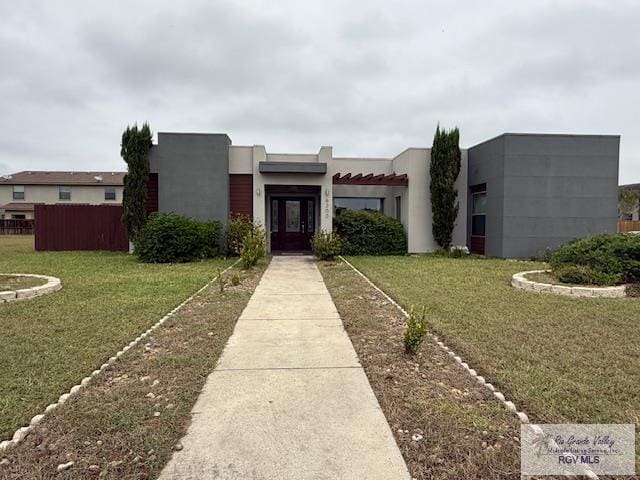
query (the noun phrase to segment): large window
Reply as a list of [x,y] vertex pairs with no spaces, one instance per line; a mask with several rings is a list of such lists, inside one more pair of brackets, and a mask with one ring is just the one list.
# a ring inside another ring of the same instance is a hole
[[471,236],[485,236],[486,218],[486,210],[487,198],[486,191],[481,192],[476,192],[472,194],[472,227]]
[[366,210],[383,211],[383,198],[355,197],[334,197],[333,201],[334,205],[334,214],[338,214],[344,210]]
[[402,221],[402,197],[400,196],[396,196],[395,199],[395,217],[398,221]]
[[116,200],[116,191],[115,187],[105,187],[104,194],[104,199],[107,200]]
[[22,185],[14,185],[13,188],[13,200],[24,200],[25,198],[25,187]]
[[71,187],[69,186],[59,186],[59,200],[71,200]]

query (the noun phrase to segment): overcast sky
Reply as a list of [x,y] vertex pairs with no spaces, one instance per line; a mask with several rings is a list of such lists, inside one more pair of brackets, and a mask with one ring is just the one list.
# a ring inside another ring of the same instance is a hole
[[264,144],[269,152],[316,152],[321,145],[333,145],[335,156],[393,156],[409,146],[430,146],[437,123],[461,128],[461,147],[468,147],[503,132],[592,133],[621,135],[620,183],[640,182],[640,1],[627,1],[421,1],[212,1],[38,1],[0,2],[0,174],[24,170],[124,170],[119,154],[120,133],[129,123],[148,121],[153,131],[226,132],[235,144]]

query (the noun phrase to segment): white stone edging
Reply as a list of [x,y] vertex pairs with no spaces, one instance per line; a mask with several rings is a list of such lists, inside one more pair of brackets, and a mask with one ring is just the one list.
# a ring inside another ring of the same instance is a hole
[[46,414],[54,410],[59,406],[63,404],[71,397],[91,382],[91,380],[105,370],[120,358],[125,353],[136,345],[173,316],[186,304],[203,291],[214,283],[222,275],[235,266],[241,260],[238,259],[198,290],[141,334],[102,364],[100,368],[94,371],[88,376],[82,379],[80,383],[72,387],[69,392],[61,395],[57,402],[48,405],[42,413],[33,417],[28,425],[19,428],[15,431],[11,440],[7,440],[0,442],[0,452],[5,451],[24,440],[31,431],[44,419]]
[[51,293],[60,290],[62,286],[60,279],[55,277],[43,275],[33,274],[9,273],[0,273],[2,275],[17,277],[29,277],[42,279],[48,281],[44,284],[23,289],[0,291],[0,303],[22,300],[26,300]]
[[[521,424],[527,424],[534,432],[543,434],[542,428],[535,424],[531,424],[528,417],[525,412],[519,411],[513,402],[506,399],[505,396],[490,383],[488,383],[484,377],[477,374],[476,370],[470,368],[466,362],[451,349],[447,346],[434,334],[427,332],[427,335],[434,340],[436,344],[444,350],[450,356],[478,383],[488,389],[501,404],[516,416]],[[405,318],[409,318],[408,312],[385,292],[376,285],[365,275],[349,262],[341,255],[337,256],[361,277],[371,286],[381,294],[403,314]],[[598,480],[599,478],[596,474],[587,467],[585,467],[585,474],[588,478]]]
[[551,270],[533,270],[520,272],[513,275],[511,281],[512,286],[519,289],[541,293],[554,294],[572,297],[591,298],[621,298],[626,297],[626,285],[607,287],[570,286],[537,282],[526,278],[526,275],[538,273],[549,273]]

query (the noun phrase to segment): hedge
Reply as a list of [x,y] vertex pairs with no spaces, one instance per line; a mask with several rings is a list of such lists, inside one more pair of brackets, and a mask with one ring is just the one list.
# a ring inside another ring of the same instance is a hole
[[220,253],[219,246],[222,227],[221,223],[216,221],[204,222],[199,221],[173,213],[156,212],[151,215],[146,223],[141,229],[135,242],[135,252],[141,261],[147,263],[173,263],[186,262],[215,256]]
[[628,233],[630,234],[601,234],[582,239],[574,240],[563,245],[551,255],[550,262],[553,271],[557,278],[568,283],[579,283],[599,285],[610,285],[626,283],[634,283],[640,281],[640,235]]
[[347,210],[336,215],[333,222],[335,231],[342,241],[342,254],[347,255],[402,255],[407,253],[407,243],[405,231],[401,223],[397,220],[378,212],[369,210],[361,210],[357,211]]

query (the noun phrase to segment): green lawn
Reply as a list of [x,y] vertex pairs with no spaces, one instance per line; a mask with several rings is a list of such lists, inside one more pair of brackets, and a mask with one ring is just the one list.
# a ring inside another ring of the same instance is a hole
[[218,270],[230,264],[231,260],[218,259],[188,264],[166,265],[139,264],[133,256],[121,253],[101,252],[33,252],[33,237],[0,236],[0,273],[32,273],[56,276],[62,280],[63,290],[32,300],[0,303],[0,439],[5,439],[18,427],[23,425],[85,376],[215,276]]
[[517,290],[509,285],[511,274],[521,271],[546,268],[546,264],[474,258],[454,259],[432,256],[401,257],[354,257],[347,259],[405,307],[412,305],[427,307],[430,327],[467,360],[478,372],[496,385],[535,421],[553,423],[640,423],[640,299],[580,299]]

